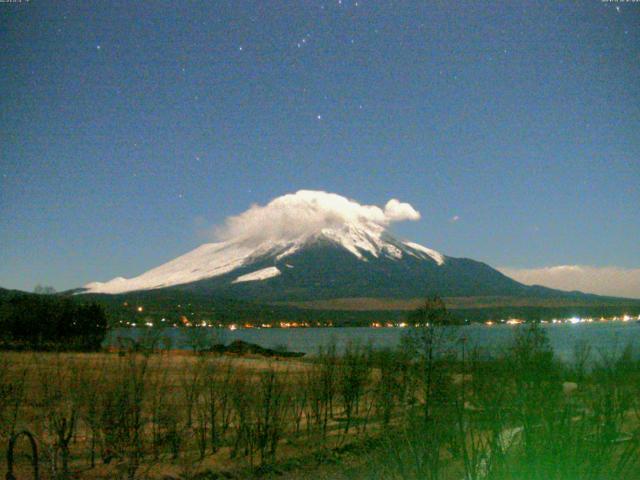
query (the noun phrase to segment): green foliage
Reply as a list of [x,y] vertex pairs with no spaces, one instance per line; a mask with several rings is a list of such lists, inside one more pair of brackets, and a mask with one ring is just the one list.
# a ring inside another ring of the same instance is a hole
[[449,324],[454,323],[454,318],[447,309],[444,300],[437,296],[425,300],[424,304],[409,315],[410,323],[427,327],[434,326],[443,326]]
[[104,308],[95,303],[83,304],[69,298],[47,295],[14,294],[0,299],[0,337],[5,348],[18,348],[42,350],[98,350],[106,334],[107,322]]

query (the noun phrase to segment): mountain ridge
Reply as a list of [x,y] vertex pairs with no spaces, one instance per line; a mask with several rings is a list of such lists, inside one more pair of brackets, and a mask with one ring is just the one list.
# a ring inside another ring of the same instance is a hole
[[254,278],[247,275],[271,268],[266,278],[270,278],[282,274],[284,268],[290,269],[295,267],[282,260],[296,256],[299,251],[320,246],[332,245],[346,251],[356,259],[363,262],[384,257],[394,260],[400,260],[407,255],[422,260],[428,260],[440,266],[444,264],[447,257],[436,251],[412,242],[402,242],[389,235],[383,228],[375,226],[364,228],[356,225],[348,224],[339,229],[327,228],[286,241],[267,240],[254,245],[243,239],[204,244],[189,252],[161,265],[130,279],[117,277],[107,282],[91,282],[83,287],[85,293],[124,293],[129,291],[148,290],[181,286],[215,278],[226,278],[229,273],[237,274],[231,283],[266,279],[259,275]]
[[338,229],[326,228],[291,240],[278,242],[270,240],[253,245],[246,239],[205,244],[179,257],[131,279],[117,278],[109,282],[88,284],[79,292],[94,294],[123,294],[140,291],[168,290],[243,299],[268,303],[311,301],[365,297],[406,299],[437,295],[444,297],[479,297],[496,296],[545,298],[587,295],[522,284],[508,277],[485,263],[467,258],[450,257],[416,243],[397,239],[381,227],[365,228],[348,224]]
[[204,244],[185,254],[132,278],[119,277],[106,282],[92,282],[74,292],[88,294],[129,294],[135,292],[170,292],[254,301],[263,303],[313,301],[367,297],[409,299],[437,295],[443,297],[526,297],[541,298],[585,296],[581,293],[571,293],[539,286],[526,286],[484,263],[472,259],[450,257],[420,244],[396,238],[386,230],[392,222],[421,219],[421,214],[409,204],[391,198],[383,208],[373,205],[364,205],[342,196],[321,191],[301,190],[272,199],[267,205],[254,205],[239,215],[228,217],[225,223],[216,230],[217,242]]

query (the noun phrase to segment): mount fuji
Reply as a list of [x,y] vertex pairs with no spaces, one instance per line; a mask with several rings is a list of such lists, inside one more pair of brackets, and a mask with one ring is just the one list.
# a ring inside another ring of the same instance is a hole
[[391,222],[420,219],[420,215],[411,205],[391,199],[383,209],[376,206],[363,205],[335,194],[303,190],[275,199],[265,206],[253,206],[243,214],[230,218],[217,232],[220,241],[205,244],[186,254],[133,278],[116,278],[110,281],[89,283],[82,288],[82,293],[111,294],[168,289],[221,296],[267,301],[315,300],[354,297],[413,298],[436,294],[443,296],[514,296],[547,294],[553,290],[540,287],[528,287],[513,280],[487,265],[470,259],[449,257],[417,243],[397,239],[386,230]]

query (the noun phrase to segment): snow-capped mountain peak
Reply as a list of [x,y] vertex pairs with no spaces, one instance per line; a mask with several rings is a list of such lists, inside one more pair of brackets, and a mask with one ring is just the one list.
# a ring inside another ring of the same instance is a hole
[[[440,253],[415,243],[398,241],[385,232],[383,228],[377,226],[366,228],[360,225],[348,224],[338,228],[323,228],[314,233],[303,235],[296,239],[284,242],[268,240],[252,247],[246,240],[228,241],[204,244],[190,252],[133,278],[127,279],[119,277],[107,282],[93,282],[84,286],[84,293],[104,293],[115,294],[129,291],[157,289],[194,282],[223,275],[266,259],[277,262],[323,241],[346,250],[358,259],[362,261],[383,256],[393,260],[400,260],[406,255],[436,262],[439,266],[444,263],[445,257]],[[280,270],[273,266],[238,276],[233,282],[256,281],[265,280],[281,274]]]
[[283,260],[301,254],[320,245],[330,245],[340,251],[346,251],[362,262],[383,260],[400,261],[410,257],[416,260],[443,266],[445,258],[442,254],[412,242],[400,242],[387,233],[386,228],[392,222],[420,219],[420,214],[411,205],[392,199],[382,208],[371,205],[362,205],[339,195],[316,191],[301,190],[295,193],[279,197],[264,206],[253,206],[238,216],[230,217],[218,231],[219,242],[204,244],[190,252],[133,278],[116,278],[110,281],[88,283],[84,288],[84,293],[121,293],[130,291],[159,289],[229,276],[229,283],[260,282],[284,275],[292,275],[294,265],[276,267]]

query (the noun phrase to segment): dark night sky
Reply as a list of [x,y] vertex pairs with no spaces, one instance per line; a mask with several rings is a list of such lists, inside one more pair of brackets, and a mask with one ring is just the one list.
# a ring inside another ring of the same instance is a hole
[[35,1],[0,4],[0,286],[30,290],[37,282],[63,289],[93,281],[137,274],[207,241],[206,230],[250,206],[302,188],[334,192],[367,204],[383,205],[392,196],[409,203],[422,213],[422,221],[393,226],[396,233],[451,255],[475,258],[499,266],[526,268],[570,264],[640,270],[640,3],[606,3],[599,0],[498,2],[322,1],[75,1]]

